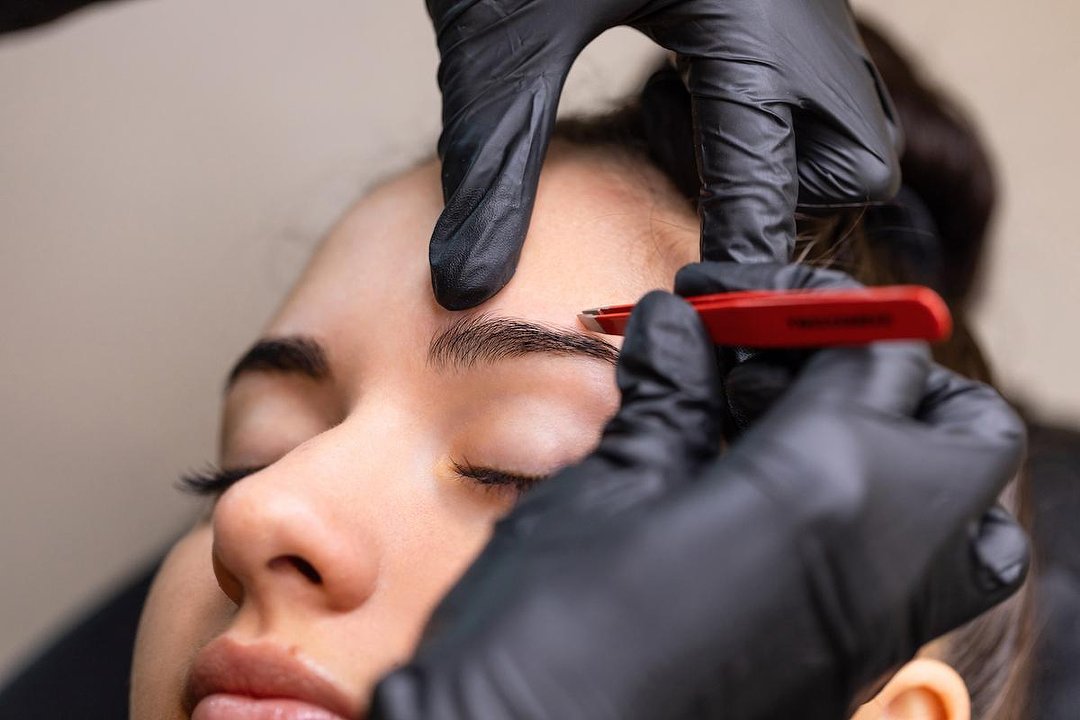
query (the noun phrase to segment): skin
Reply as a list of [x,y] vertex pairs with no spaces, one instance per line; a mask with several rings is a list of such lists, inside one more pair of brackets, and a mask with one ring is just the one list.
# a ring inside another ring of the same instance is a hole
[[[495,520],[511,506],[514,489],[480,485],[453,472],[453,461],[533,475],[545,474],[588,453],[619,400],[610,363],[569,356],[526,356],[466,370],[436,369],[426,361],[431,338],[463,315],[441,309],[431,294],[426,244],[443,205],[437,165],[430,163],[394,178],[361,201],[330,234],[262,336],[311,336],[326,348],[332,377],[324,382],[281,372],[244,373],[225,397],[220,465],[225,468],[271,465],[235,484],[218,499],[208,522],[198,524],[171,552],[156,581],[142,618],[133,673],[132,709],[134,718],[184,718],[182,691],[193,656],[210,640],[222,633],[243,643],[273,643],[295,652],[363,707],[377,678],[410,654],[429,611],[484,545]],[[526,319],[581,331],[576,315],[584,308],[635,300],[650,289],[669,286],[675,270],[696,252],[697,224],[689,210],[660,208],[650,187],[661,181],[644,170],[598,154],[553,148],[537,197],[537,209],[516,277],[497,297],[471,312]],[[323,576],[318,586],[277,558],[300,556]]]
[[[697,259],[698,220],[654,169],[610,153],[554,144],[548,154],[518,272],[502,292],[471,312],[454,314],[440,307],[432,296],[426,244],[443,205],[437,163],[426,163],[382,185],[356,205],[328,236],[261,337],[309,336],[325,347],[330,373],[323,381],[280,371],[245,372],[236,379],[225,397],[219,463],[223,468],[266,467],[236,483],[216,500],[212,512],[173,547],[155,582],[141,619],[132,675],[132,717],[137,720],[189,718],[182,699],[192,662],[201,648],[222,635],[244,645],[277,646],[338,687],[362,715],[377,679],[410,655],[431,609],[482,548],[496,519],[510,507],[518,491],[510,487],[484,486],[455,472],[454,462],[542,476],[589,453],[618,402],[612,365],[600,359],[534,354],[466,368],[437,368],[426,358],[432,338],[462,317],[483,314],[523,319],[582,332],[576,314],[585,308],[634,301],[653,288],[669,289],[677,267]],[[314,582],[297,558],[320,576]]]

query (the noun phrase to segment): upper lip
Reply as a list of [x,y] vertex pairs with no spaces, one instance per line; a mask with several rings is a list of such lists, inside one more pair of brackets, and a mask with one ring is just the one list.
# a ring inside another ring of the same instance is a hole
[[259,698],[277,698],[298,700],[322,707],[342,717],[357,717],[361,712],[342,690],[295,654],[274,643],[268,642],[245,644],[224,636],[216,639],[199,652],[189,673],[186,691],[187,710],[189,714],[203,698],[216,693],[223,693]]

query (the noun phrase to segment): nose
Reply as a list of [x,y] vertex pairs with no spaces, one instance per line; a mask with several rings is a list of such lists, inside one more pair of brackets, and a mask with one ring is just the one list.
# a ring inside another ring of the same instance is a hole
[[317,478],[310,477],[310,469],[288,463],[286,459],[239,482],[222,495],[213,512],[213,563],[220,588],[238,605],[250,603],[269,613],[289,604],[294,612],[298,606],[314,611],[347,612],[360,606],[371,596],[377,580],[380,553],[373,532],[355,513],[344,514],[340,501],[335,503],[332,493],[319,493]]

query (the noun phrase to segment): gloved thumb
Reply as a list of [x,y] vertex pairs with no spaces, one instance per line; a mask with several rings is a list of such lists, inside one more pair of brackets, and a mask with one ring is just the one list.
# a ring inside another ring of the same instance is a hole
[[679,484],[689,477],[694,466],[712,457],[718,452],[720,439],[720,401],[719,377],[711,341],[696,312],[684,301],[667,293],[656,291],[645,296],[637,305],[630,319],[617,370],[617,380],[622,396],[621,408],[606,428],[595,456],[604,463],[632,470],[619,482],[625,493],[629,486],[638,486],[647,494]]
[[438,78],[443,95],[443,131],[439,141],[445,207],[433,231],[429,251],[433,288],[438,302],[451,311],[475,307],[498,292],[513,276],[528,227],[542,163],[554,124],[560,94],[573,57],[542,44],[531,54],[519,53],[507,58],[503,53],[481,43],[476,37],[444,38],[440,29],[440,49],[445,45]]
[[[685,301],[657,289],[638,302],[627,326],[616,376],[622,396],[622,404],[616,417],[608,425],[599,449],[606,452],[617,449],[624,458],[629,451],[642,451],[635,460],[635,464],[658,463],[666,466],[670,461],[688,457],[708,457],[715,451],[718,437],[719,381],[712,343],[698,315]],[[647,451],[643,445],[658,446]]]

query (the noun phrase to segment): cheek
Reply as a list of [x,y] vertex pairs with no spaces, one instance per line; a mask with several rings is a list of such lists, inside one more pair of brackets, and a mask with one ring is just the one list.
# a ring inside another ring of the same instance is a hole
[[396,578],[395,585],[409,601],[399,597],[402,606],[413,604],[414,611],[403,615],[415,623],[425,622],[427,614],[481,551],[489,538],[495,523],[510,507],[513,498],[489,494],[456,477],[436,478],[431,506],[417,510],[408,523],[402,523],[396,534],[399,539],[384,569]]
[[399,663],[412,654],[428,619],[438,603],[479,554],[490,537],[494,524],[510,507],[512,500],[509,496],[487,495],[457,478],[438,478],[431,504],[410,515],[410,522],[399,525],[393,551],[384,559],[382,583],[385,593],[380,593],[362,615],[367,615],[367,620],[376,620],[379,627],[358,636],[393,638],[391,644],[396,648],[385,657]]
[[208,526],[200,525],[178,542],[171,550],[154,581],[140,620],[133,661],[131,700],[131,717],[135,720],[186,718],[180,705],[188,669],[197,651],[225,627],[232,612],[232,606],[217,587],[210,561],[211,533]]

